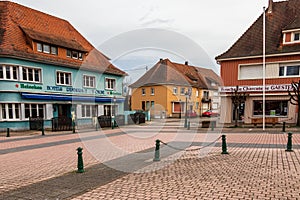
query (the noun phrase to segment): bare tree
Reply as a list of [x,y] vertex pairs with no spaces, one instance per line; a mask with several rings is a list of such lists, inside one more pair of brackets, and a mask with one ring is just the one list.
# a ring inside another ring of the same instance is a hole
[[246,97],[247,97],[246,93],[240,92],[238,92],[238,86],[236,86],[236,90],[235,88],[232,94],[232,97],[231,97],[234,108],[233,111],[234,109],[235,123],[235,127],[239,126],[238,125],[238,112],[240,104],[245,102],[246,101]]
[[298,111],[297,115],[298,113],[297,121],[296,125],[299,126],[300,126],[300,111],[299,107],[300,103],[300,80],[297,82],[299,83],[292,81],[291,85],[292,87],[291,89],[293,90],[288,90],[289,100],[292,105],[294,105],[298,106]]

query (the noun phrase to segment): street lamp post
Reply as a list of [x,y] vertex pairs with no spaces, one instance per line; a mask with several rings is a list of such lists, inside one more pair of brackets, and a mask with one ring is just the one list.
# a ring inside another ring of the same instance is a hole
[[187,110],[188,106],[187,105],[188,98],[189,96],[187,91],[185,94],[186,99],[185,106],[186,104],[185,113],[185,117],[184,128],[187,128]]
[[113,100],[114,104],[113,105],[113,109],[111,110],[113,110],[112,125],[112,129],[114,129],[115,125],[115,119],[116,115],[115,117],[116,113],[116,98],[114,95]]

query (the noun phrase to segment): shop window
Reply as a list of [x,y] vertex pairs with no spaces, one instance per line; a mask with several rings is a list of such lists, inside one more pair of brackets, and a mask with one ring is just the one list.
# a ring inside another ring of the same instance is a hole
[[3,116],[1,116],[3,120],[9,120],[16,119],[20,119],[20,104],[14,103],[10,103],[4,104],[5,103],[1,104],[1,115]]
[[71,73],[67,72],[65,72],[57,71],[56,74],[56,83],[59,85],[69,85],[73,84],[71,82]]
[[116,88],[116,80],[115,79],[107,78],[106,77],[105,82],[106,89],[111,90],[115,90]]
[[45,105],[43,104],[25,104],[25,118],[34,117],[40,117],[44,118],[45,112]]
[[[265,103],[265,115],[268,116],[287,116],[288,112],[288,100],[266,100]],[[259,116],[263,115],[263,101],[261,100],[257,100],[252,102],[254,103],[253,110],[253,114],[254,116],[261,115]]]
[[95,76],[91,76],[85,75],[83,77],[83,86],[86,87],[95,88]]
[[19,72],[18,72],[19,67],[17,66],[1,65],[0,66],[0,79],[11,80],[18,80]]
[[88,118],[92,117],[97,116],[97,106],[95,105],[82,105],[82,109],[81,110],[83,119],[84,118]]

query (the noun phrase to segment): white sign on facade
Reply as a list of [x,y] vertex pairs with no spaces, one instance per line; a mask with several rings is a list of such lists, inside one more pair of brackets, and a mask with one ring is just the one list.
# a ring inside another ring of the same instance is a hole
[[[283,84],[281,85],[266,85],[265,87],[265,91],[268,92],[276,92],[292,90],[292,85],[290,84]],[[262,92],[263,90],[263,86],[238,86],[238,92]],[[230,86],[226,87],[219,87],[219,92],[222,93],[230,92],[234,92],[236,88],[236,86]]]

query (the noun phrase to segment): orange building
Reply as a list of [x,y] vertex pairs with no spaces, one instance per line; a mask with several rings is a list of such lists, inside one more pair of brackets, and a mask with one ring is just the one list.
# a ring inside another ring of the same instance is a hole
[[[278,2],[274,2],[270,0],[268,8],[229,49],[224,53],[216,57],[217,62],[221,65],[221,76],[224,83],[224,87],[220,87],[221,100],[222,108],[226,108],[221,113],[221,119],[226,123],[230,123],[235,119],[235,115],[233,111],[232,92],[238,85],[238,92],[244,92],[246,96],[246,101],[241,103],[238,107],[238,120],[242,120],[246,123],[252,123],[254,118],[259,118],[263,116],[263,96],[265,96],[265,116],[273,121],[284,121],[294,123],[297,117],[296,107],[289,102],[289,96],[287,91],[291,89],[291,85],[292,81],[298,82],[300,78],[300,4],[300,0],[293,0]],[[263,72],[265,72],[265,95],[263,95]],[[263,23],[265,16],[265,40],[263,38]],[[263,54],[263,40],[265,43],[265,54]],[[265,57],[265,62],[262,61]]]
[[217,110],[220,102],[212,100],[214,95],[216,96],[217,89],[220,84],[220,77],[210,69],[201,68],[188,65],[188,61],[184,64],[180,64],[172,62],[168,59],[161,59],[158,63],[153,66],[149,71],[138,80],[130,86],[132,89],[131,105],[133,110],[149,110],[153,118],[176,117],[180,117],[188,111],[190,116],[199,116],[203,111],[213,108]]

